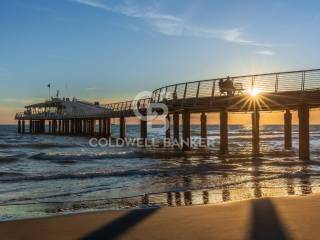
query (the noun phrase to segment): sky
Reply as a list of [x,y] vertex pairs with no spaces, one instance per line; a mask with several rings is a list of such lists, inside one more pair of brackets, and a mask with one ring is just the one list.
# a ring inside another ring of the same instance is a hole
[[141,91],[150,91],[165,85],[180,82],[236,75],[319,68],[320,1],[271,1],[181,0],[54,0],[0,0],[0,124],[12,123],[15,112],[22,111],[24,105],[48,98],[48,86],[50,82],[52,95],[58,88],[62,96],[74,97],[94,101],[108,102],[131,99]]

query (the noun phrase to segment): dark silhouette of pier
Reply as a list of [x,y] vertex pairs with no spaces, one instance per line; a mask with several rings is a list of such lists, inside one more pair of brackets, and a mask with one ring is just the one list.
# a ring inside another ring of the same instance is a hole
[[[284,124],[285,148],[289,150],[292,146],[292,111],[298,111],[299,125],[299,155],[301,159],[310,159],[309,128],[309,109],[320,107],[320,68],[311,70],[295,71],[231,77],[203,80],[170,85],[154,90],[150,98],[101,105],[81,101],[65,99],[52,99],[43,103],[26,106],[26,111],[22,113],[17,113],[15,117],[18,121],[18,133],[26,133],[26,121],[29,121],[29,133],[42,133],[92,136],[107,137],[111,136],[111,118],[120,118],[120,138],[125,138],[126,134],[125,130],[126,118],[136,116],[135,109],[143,115],[148,114],[147,108],[152,108],[152,114],[164,112],[157,104],[164,104],[168,107],[167,119],[169,123],[166,133],[166,138],[170,138],[170,127],[173,127],[173,139],[178,141],[182,140],[183,150],[190,150],[190,115],[194,113],[200,113],[202,145],[207,145],[207,113],[216,112],[220,113],[220,153],[228,153],[228,113],[233,112],[252,112],[252,149],[254,155],[259,155],[260,149],[259,128],[261,111],[284,111]],[[147,120],[140,120],[140,136],[142,140],[147,139]],[[180,114],[182,118],[182,131],[181,135],[179,128]],[[95,133],[95,125],[98,124],[99,132]],[[68,103],[73,110],[67,111]],[[46,124],[48,128],[46,133]],[[76,111],[73,109],[81,109]]]

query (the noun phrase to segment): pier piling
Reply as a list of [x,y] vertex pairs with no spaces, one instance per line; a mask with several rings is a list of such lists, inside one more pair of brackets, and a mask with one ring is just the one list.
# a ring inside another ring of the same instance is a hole
[[310,158],[310,151],[309,123],[309,106],[306,104],[304,104],[300,106],[298,110],[299,126],[299,155],[300,159],[307,160],[311,159]]
[[106,137],[108,137],[108,139],[111,135],[111,120],[112,119],[108,118],[106,120]]
[[21,122],[22,121],[18,120],[18,133],[21,133]]
[[49,120],[49,126],[48,133],[51,134],[52,132],[52,122],[53,121]]
[[107,133],[106,135],[107,125],[107,118],[103,118],[102,121],[102,136],[105,137],[106,137]]
[[32,128],[33,128],[32,124],[32,120],[29,120],[29,133],[32,134]]
[[100,118],[98,122],[99,126],[99,137],[102,137],[103,135],[103,125],[102,127],[103,123],[103,120],[101,119]]
[[22,120],[22,133],[25,134],[25,120]]
[[220,110],[220,153],[224,154],[228,152],[228,113],[226,110],[222,110],[221,112]]
[[173,115],[173,135],[175,144],[179,143],[180,139],[179,134],[180,136],[179,131],[180,133],[179,129],[180,125],[179,127],[179,113],[177,112],[176,111]]
[[125,118],[126,117],[122,116],[120,118],[120,139],[125,139],[126,131],[125,132],[126,128]]
[[285,138],[284,137],[285,144],[284,142],[285,148],[286,149],[291,149],[292,147],[292,113],[287,109],[284,115],[284,132]]
[[171,122],[171,118],[169,114],[167,114],[166,119],[166,127],[165,136],[167,144],[171,143],[170,142],[170,138],[171,136],[170,137]]
[[201,130],[201,146],[205,147],[206,145],[207,147],[207,117],[205,113],[203,112],[200,117],[201,127],[200,132]]
[[183,126],[182,132],[183,136],[182,141],[183,139],[182,145],[182,149],[183,151],[190,150],[190,112],[186,110],[185,110],[182,115],[182,128]]
[[252,151],[254,156],[259,155],[260,151],[260,133],[259,129],[260,121],[260,115],[259,111],[255,110],[252,114]]
[[[143,142],[147,139],[147,120],[145,120],[141,119],[140,122],[140,137]],[[146,117],[145,113],[143,116]]]

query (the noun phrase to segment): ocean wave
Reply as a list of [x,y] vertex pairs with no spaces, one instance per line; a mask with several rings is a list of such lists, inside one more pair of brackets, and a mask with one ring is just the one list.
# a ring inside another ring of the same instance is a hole
[[57,148],[65,148],[78,147],[82,145],[74,144],[69,144],[65,143],[61,144],[62,143],[43,143],[39,142],[37,143],[0,143],[0,148],[4,148],[2,149],[9,148],[31,148],[38,149]]
[[21,158],[26,156],[26,154],[22,153],[21,154],[11,155],[0,155],[0,164],[3,163],[13,162],[18,160],[21,159]]
[[15,179],[20,179],[26,176],[25,175],[25,174],[17,172],[0,172],[0,181],[5,181],[10,180],[8,181]]
[[200,165],[195,165],[185,166],[182,168],[179,166],[172,167],[167,169],[134,169],[119,171],[111,171],[89,172],[67,173],[54,174],[50,175],[15,175],[11,178],[7,176],[3,177],[5,178],[0,177],[0,182],[30,181],[40,181],[68,179],[88,179],[95,178],[118,177],[146,176],[165,177],[182,176],[194,174],[223,174],[224,171],[231,171],[237,167],[235,165],[227,164],[202,164]]
[[141,152],[130,152],[124,151],[122,152],[111,152],[89,153],[85,153],[87,152],[79,153],[39,153],[29,157],[30,159],[39,160],[52,160],[63,161],[82,160],[92,160],[105,159],[126,158],[124,159],[132,158],[136,158],[143,157],[146,155]]

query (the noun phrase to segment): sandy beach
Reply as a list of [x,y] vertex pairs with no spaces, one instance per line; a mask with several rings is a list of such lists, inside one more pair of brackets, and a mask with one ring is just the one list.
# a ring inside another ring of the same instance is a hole
[[35,219],[11,221],[0,223],[0,233],[1,239],[49,239],[173,239],[177,240],[196,239],[303,239],[317,239],[320,233],[319,223],[320,219],[320,194],[275,198],[266,198],[227,203],[214,205],[171,208],[158,208],[124,211],[105,211]]

